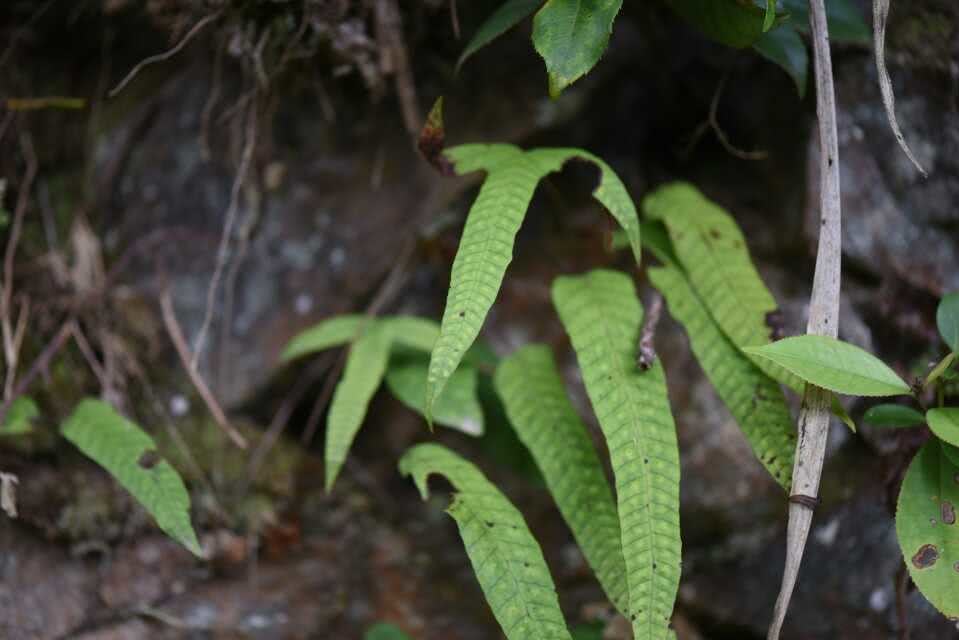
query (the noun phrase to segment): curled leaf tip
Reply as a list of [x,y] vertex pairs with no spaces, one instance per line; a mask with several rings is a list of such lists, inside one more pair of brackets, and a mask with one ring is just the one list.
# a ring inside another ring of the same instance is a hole
[[435,102],[428,115],[417,142],[417,147],[422,155],[441,175],[451,176],[455,173],[452,163],[443,153],[445,144],[445,132],[443,118],[443,98],[441,95]]

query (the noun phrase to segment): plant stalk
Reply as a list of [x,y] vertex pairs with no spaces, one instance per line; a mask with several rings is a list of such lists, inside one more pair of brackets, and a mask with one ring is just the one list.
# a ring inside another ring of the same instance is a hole
[[[826,14],[824,0],[810,0],[810,23],[813,42],[820,157],[819,161],[820,233],[807,330],[808,334],[836,337],[838,332],[841,262],[841,221],[840,186],[836,106]],[[813,509],[818,493],[830,422],[831,393],[807,383],[799,418],[799,436],[793,472],[787,535],[787,553],[781,589],[774,610],[774,617],[767,636],[767,640],[778,640],[797,577],[813,516]]]

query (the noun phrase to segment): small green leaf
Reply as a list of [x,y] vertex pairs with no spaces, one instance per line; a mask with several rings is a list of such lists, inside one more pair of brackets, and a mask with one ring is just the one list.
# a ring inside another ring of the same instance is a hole
[[11,404],[4,419],[3,423],[0,427],[0,436],[9,436],[26,434],[32,431],[32,421],[39,416],[39,410],[35,402],[30,398],[26,396],[18,396]]
[[307,329],[293,337],[285,348],[281,356],[281,361],[286,362],[305,355],[345,344],[356,338],[362,329],[364,322],[369,320],[368,316],[361,314],[348,314],[331,317]]
[[743,348],[745,352],[769,360],[790,371],[809,383],[838,393],[862,396],[883,396],[909,394],[911,390],[908,384],[879,359],[856,346],[830,337],[814,335],[804,335],[784,339],[764,346]]
[[[848,0],[829,0],[826,4],[827,21],[830,39],[835,42],[858,44],[870,44],[872,39],[872,33],[855,3]],[[808,0],[781,0],[783,7],[790,15],[790,23],[798,30],[803,33],[809,33],[809,7]]]
[[952,618],[959,616],[959,526],[956,522],[956,513],[959,508],[959,469],[944,454],[938,441],[930,440],[921,448],[907,470],[898,499],[896,518],[896,532],[906,565],[914,583],[927,600],[946,616]]
[[386,371],[391,345],[390,334],[383,326],[374,324],[370,327],[351,346],[346,362],[343,377],[335,388],[328,415],[325,450],[326,490],[331,490],[356,435],[366,415],[369,404]]
[[546,62],[550,95],[556,97],[568,86],[591,70],[605,52],[615,19],[622,5],[622,0],[548,0],[535,16],[533,24],[533,43],[536,50]]
[[98,400],[86,399],[81,402],[63,425],[62,434],[81,451],[109,472],[155,519],[162,530],[197,556],[203,555],[189,518],[190,497],[179,475],[169,463],[159,458],[153,439],[136,425],[122,417],[107,404]]
[[926,415],[927,423],[934,434],[943,441],[954,446],[959,446],[959,408],[951,408],[938,408],[929,410]]
[[941,300],[938,306],[937,313],[937,323],[940,334],[945,342],[953,352],[959,352],[959,291],[945,295]]
[[806,92],[809,63],[807,48],[795,29],[788,25],[764,33],[752,46],[761,55],[783,69],[790,77],[796,86],[800,98],[804,97]]
[[364,640],[412,640],[409,636],[402,631],[399,627],[389,623],[377,623],[368,629],[364,635]]
[[762,28],[763,32],[768,32],[772,27],[776,18],[776,0],[766,0],[766,8]]
[[464,50],[456,64],[457,73],[465,61],[475,53],[495,39],[518,24],[532,13],[542,4],[544,0],[508,0],[489,16],[476,32]]
[[445,475],[456,491],[447,512],[455,520],[477,578],[495,617],[509,640],[571,640],[559,604],[553,581],[539,545],[530,532],[522,515],[502,493],[473,465],[448,449],[437,444],[421,444],[409,449],[399,462],[400,473],[411,476],[425,500],[429,495],[428,478],[434,474]]
[[[433,418],[436,423],[476,436],[482,435],[484,431],[484,416],[477,394],[478,374],[477,369],[464,363],[454,371],[440,396],[436,400],[433,409]],[[425,416],[426,385],[428,369],[428,360],[424,358],[407,358],[390,365],[386,375],[386,383],[393,395],[411,409]]]
[[925,420],[923,414],[913,408],[897,404],[881,404],[872,407],[866,411],[863,417],[864,422],[878,427],[907,428],[923,424]]
[[958,355],[953,351],[946,355],[930,372],[923,383],[923,387],[927,388],[940,378],[947,381],[953,378],[950,368]]

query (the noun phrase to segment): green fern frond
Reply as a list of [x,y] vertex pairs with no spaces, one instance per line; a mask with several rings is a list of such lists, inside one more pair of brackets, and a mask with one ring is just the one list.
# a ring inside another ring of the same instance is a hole
[[428,497],[428,477],[433,474],[444,475],[457,491],[447,512],[456,522],[475,573],[495,617],[509,640],[571,640],[559,604],[553,581],[539,545],[530,532],[521,514],[510,502],[476,467],[448,449],[436,444],[421,444],[410,449],[399,462],[402,475],[411,475],[424,499]]
[[544,345],[531,345],[522,348],[501,362],[494,376],[494,383],[510,421],[523,443],[532,454],[562,514],[603,588],[618,610],[625,614],[628,610],[628,595],[619,521],[613,496],[598,455],[582,421],[570,402],[550,349]]
[[623,550],[626,565],[630,615],[635,637],[650,640],[668,637],[668,627],[679,582],[681,548],[679,514],[679,460],[674,421],[669,407],[664,372],[658,360],[648,371],[639,370],[635,358],[643,311],[630,278],[621,273],[598,269],[581,276],[560,277],[554,281],[552,293],[555,306],[570,337],[581,368],[586,389],[608,444],[615,480]]
[[62,426],[63,436],[112,475],[155,519],[160,529],[200,558],[203,554],[189,518],[190,498],[178,472],[157,454],[157,448],[152,438],[135,424],[127,420],[106,403],[93,399],[84,399]]
[[345,314],[326,319],[294,336],[288,343],[281,354],[281,361],[287,362],[302,356],[345,344],[356,338],[363,328],[364,322],[371,320],[368,316],[361,314]]
[[[673,247],[690,282],[721,329],[738,348],[767,345],[772,337],[767,318],[779,307],[762,280],[752,261],[744,236],[734,219],[690,184],[679,182],[662,186],[643,200],[643,210],[651,219],[660,220],[666,225]],[[778,381],[801,393],[804,386],[799,379],[781,367],[760,358],[749,358],[763,371]]]
[[626,231],[638,263],[640,254],[640,231],[636,210],[622,182],[604,162],[587,152],[575,149],[539,149],[524,151],[512,145],[496,144],[492,145],[465,145],[451,148],[444,152],[459,174],[482,170],[488,174],[469,212],[457,254],[452,267],[451,282],[438,340],[433,348],[429,371],[426,401],[427,419],[431,416],[434,402],[478,334],[501,285],[507,267],[512,258],[514,240],[538,182],[547,174],[560,170],[567,160],[577,158],[595,163],[601,170],[600,183],[592,195],[603,204]]
[[[435,403],[433,420],[438,424],[452,428],[474,436],[482,435],[484,431],[484,417],[477,393],[479,373],[476,368],[465,363],[452,374],[446,387]],[[407,406],[421,414],[425,412],[424,402],[428,367],[428,360],[424,358],[405,358],[399,361],[392,362],[386,375],[386,383],[393,395]]]
[[699,297],[682,273],[674,267],[650,268],[647,272],[653,285],[663,293],[672,316],[685,327],[694,354],[716,391],[740,426],[755,454],[772,476],[789,492],[796,434],[782,390],[776,382],[755,366],[718,328]]
[[368,406],[385,373],[389,358],[391,342],[390,333],[382,325],[372,325],[351,345],[343,376],[335,389],[328,415],[325,451],[326,489],[331,489],[367,412]]

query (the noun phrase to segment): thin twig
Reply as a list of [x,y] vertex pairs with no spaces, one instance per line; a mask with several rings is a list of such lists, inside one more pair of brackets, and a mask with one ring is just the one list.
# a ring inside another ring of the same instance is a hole
[[[820,227],[819,242],[807,329],[808,334],[837,337],[839,312],[841,261],[841,214],[836,107],[827,23],[824,0],[810,0],[810,19],[814,53],[820,159],[819,165]],[[792,478],[792,496],[817,498],[830,422],[831,393],[807,383],[799,418],[799,436]],[[795,584],[811,524],[813,511],[806,505],[790,499],[785,570],[767,640],[778,639]]]
[[103,390],[106,392],[109,386],[108,382],[108,378],[103,366],[97,359],[93,350],[79,326],[75,323],[71,324],[71,333],[88,365],[98,380]]
[[0,328],[2,332],[4,355],[7,368],[4,386],[4,401],[12,400],[13,387],[19,355],[15,336],[16,332],[12,324],[12,312],[14,261],[32,186],[37,172],[38,165],[31,138],[27,132],[20,135],[20,145],[26,164],[25,174],[19,189],[18,198],[4,257],[2,293],[0,291]]
[[218,19],[223,14],[223,9],[209,15],[198,21],[182,39],[173,47],[165,52],[145,58],[132,68],[130,72],[108,94],[109,97],[114,97],[128,85],[141,70],[150,65],[170,59],[177,54],[197,35],[209,24]]
[[658,291],[654,291],[653,295],[648,305],[644,322],[642,327],[638,351],[637,364],[641,370],[645,371],[651,368],[657,357],[654,344],[656,328],[661,316],[663,301],[663,297]]
[[177,351],[179,357],[193,385],[203,400],[215,421],[229,438],[240,448],[245,450],[247,446],[246,439],[230,425],[225,414],[203,379],[191,364],[191,355],[188,346],[176,317],[170,293],[167,288],[160,296],[161,311],[166,329]]
[[461,36],[460,21],[459,22],[457,0],[449,0],[449,9],[453,33],[456,40],[460,40]]
[[690,154],[707,130],[712,129],[718,140],[728,153],[742,160],[753,161],[768,159],[768,153],[763,150],[748,151],[740,149],[733,144],[719,123],[718,118],[718,106],[729,75],[728,70],[722,77],[712,97],[707,119],[700,123],[690,137],[690,141],[683,152],[684,157]]
[[319,424],[323,411],[329,402],[338,381],[344,369],[348,353],[348,348],[341,350],[333,367],[327,375],[323,387],[312,408],[301,437],[301,443],[305,446],[309,445],[312,441]]
[[25,375],[21,377],[15,386],[10,398],[4,400],[0,413],[0,423],[3,422],[13,400],[26,392],[35,378],[43,372],[47,371],[51,360],[62,348],[71,334],[74,320],[70,319],[63,324],[57,334],[34,361]]
[[887,20],[890,7],[890,0],[874,0],[873,6],[874,28],[874,44],[876,64],[881,93],[888,121],[896,139],[900,147],[912,163],[924,178],[928,177],[928,173],[921,165],[906,142],[899,125],[895,110],[895,96],[885,59],[885,40]]
[[196,368],[212,319],[217,293],[224,269],[229,257],[229,246],[239,207],[240,192],[252,161],[257,137],[257,110],[255,104],[248,107],[245,140],[240,162],[231,190],[231,194],[218,249],[214,271],[208,289],[203,321],[194,344],[194,353],[190,362],[191,368]]
[[402,16],[395,0],[378,0],[374,7],[374,18],[381,55],[381,66],[384,74],[395,74],[395,87],[399,100],[404,123],[408,132],[415,138],[419,133],[423,123],[408,55],[403,36]]

